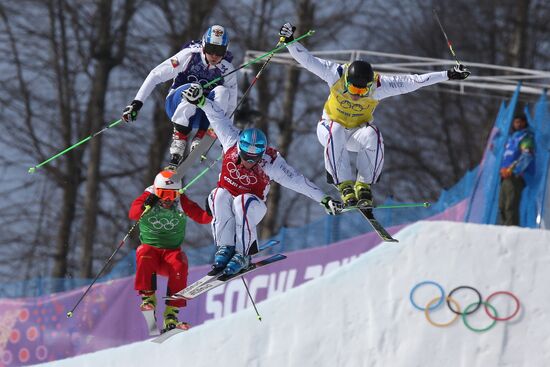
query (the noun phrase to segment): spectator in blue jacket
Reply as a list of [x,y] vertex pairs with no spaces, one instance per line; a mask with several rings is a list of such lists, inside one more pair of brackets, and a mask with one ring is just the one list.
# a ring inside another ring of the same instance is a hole
[[518,115],[513,119],[511,132],[506,143],[500,169],[501,183],[499,198],[499,212],[500,218],[499,223],[503,225],[519,225],[519,209],[522,190],[525,186],[523,175],[526,170],[532,168],[532,163],[534,156],[534,140],[533,133],[528,127],[525,115]]

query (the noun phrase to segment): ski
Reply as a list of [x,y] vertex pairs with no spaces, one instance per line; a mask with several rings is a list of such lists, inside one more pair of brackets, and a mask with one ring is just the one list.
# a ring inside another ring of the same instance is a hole
[[157,337],[151,340],[151,342],[159,344],[161,344],[173,336],[183,332],[188,331],[187,330],[176,328],[164,332]]
[[[207,276],[189,286],[183,290],[165,298],[165,299],[172,300],[183,299],[190,300],[233,279],[238,278],[259,268],[273,263],[282,260],[286,259],[286,256],[281,254],[275,254],[263,260],[250,264],[247,268],[236,274],[228,276],[221,273],[215,275]],[[200,282],[207,277],[210,277],[203,282]],[[198,282],[202,283],[197,284]]]
[[181,180],[185,172],[189,170],[195,163],[199,162],[201,158],[210,148],[218,137],[215,134],[212,129],[208,129],[206,133],[199,143],[197,147],[190,152],[187,156],[178,166],[172,179],[174,181]]
[[386,230],[378,221],[374,216],[371,209],[357,208],[361,213],[367,220],[375,231],[383,241],[388,242],[400,242],[391,236]]
[[258,255],[260,253],[280,243],[280,241],[276,240],[269,240],[263,244],[258,247],[257,241],[255,241],[248,251],[248,254],[252,256]]
[[142,313],[145,319],[148,331],[150,336],[155,336],[160,334],[160,332],[157,326],[157,322],[154,309],[150,310],[146,310],[142,311]]
[[[221,275],[220,272],[216,272],[212,269],[209,273],[184,289],[179,291],[168,297],[165,297],[165,299],[177,299],[182,297],[174,298],[170,298],[179,295],[183,292],[191,293],[202,287],[205,284],[217,278]],[[251,256],[255,256],[268,249],[280,243],[280,241],[276,240],[270,240],[258,247],[256,240],[253,244],[247,253]]]

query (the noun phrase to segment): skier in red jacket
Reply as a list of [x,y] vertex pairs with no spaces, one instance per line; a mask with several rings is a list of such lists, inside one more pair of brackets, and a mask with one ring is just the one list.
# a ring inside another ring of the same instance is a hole
[[[142,297],[141,310],[150,312],[153,316],[156,305],[156,275],[168,276],[168,290],[166,294],[170,295],[183,289],[187,286],[188,262],[186,254],[182,251],[181,246],[184,240],[187,217],[201,224],[209,224],[212,220],[212,216],[197,204],[178,191],[181,187],[181,181],[177,182],[171,181],[174,171],[162,171],[155,178],[154,185],[150,186],[137,198],[133,201],[129,213],[129,218],[133,220],[139,220],[140,236],[141,243],[136,252],[136,264],[135,288]],[[189,329],[189,324],[178,321],[179,308],[186,305],[186,300],[168,300],[164,314],[164,331],[176,328]],[[142,217],[142,214],[147,206],[151,207]]]

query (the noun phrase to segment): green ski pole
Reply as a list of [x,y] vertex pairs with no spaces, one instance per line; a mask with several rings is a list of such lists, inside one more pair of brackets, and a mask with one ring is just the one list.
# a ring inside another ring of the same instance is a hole
[[100,130],[92,134],[76,143],[62,151],[44,161],[37,165],[29,168],[28,173],[33,174],[37,169],[46,164],[60,156],[77,147],[83,144],[91,139],[96,136],[102,133],[106,130],[119,124],[123,120],[119,119],[111,123]]
[[421,203],[412,203],[392,204],[388,205],[368,206],[355,206],[347,207],[342,210],[342,212],[346,212],[358,209],[392,209],[407,208],[422,207],[426,208],[432,205],[428,202],[423,202]]
[[292,44],[302,39],[311,36],[316,32],[313,30],[309,30],[308,32],[288,43],[283,44],[278,46],[272,50],[265,53],[248,62],[243,64],[237,68],[209,82],[201,86],[204,88],[206,88],[213,84],[214,84],[223,78],[236,72],[241,69],[250,65],[256,63],[262,59],[271,55],[283,49],[288,45]]
[[197,181],[209,170],[223,157],[223,152],[216,160],[212,161],[209,166],[204,169],[196,176],[186,185],[181,189],[179,191],[180,195],[184,193]]

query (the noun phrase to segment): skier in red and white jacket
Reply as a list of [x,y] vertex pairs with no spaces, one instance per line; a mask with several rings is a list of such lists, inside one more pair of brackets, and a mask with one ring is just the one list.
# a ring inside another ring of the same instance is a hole
[[262,220],[267,210],[265,202],[270,186],[270,181],[275,181],[285,187],[302,194],[320,203],[330,215],[337,214],[341,208],[341,203],[334,200],[313,183],[288,164],[276,149],[267,146],[266,136],[261,130],[254,128],[238,130],[217,103],[204,97],[202,87],[198,84],[194,84],[182,94],[189,103],[195,104],[204,111],[223,147],[223,155],[222,168],[217,186],[210,194],[208,200],[214,218],[212,225],[213,234],[218,250],[215,255],[213,269],[228,275],[235,274],[250,264],[250,258],[247,254],[250,248],[257,240],[256,226]]
[[[150,186],[138,197],[133,201],[129,213],[129,218],[133,220],[139,220],[140,236],[141,245],[136,250],[136,265],[135,288],[142,297],[141,310],[146,311],[154,310],[156,306],[156,275],[168,277],[167,294],[171,295],[187,287],[188,263],[186,254],[182,251],[181,246],[184,240],[187,217],[201,224],[209,224],[212,220],[212,216],[197,204],[178,191],[181,187],[181,180],[171,181],[174,171],[162,171],[155,178],[154,185]],[[186,305],[186,300],[167,300],[164,315],[164,331],[176,328],[188,329],[189,325],[178,321],[179,308]],[[142,217],[142,214],[147,206],[151,207]]]

